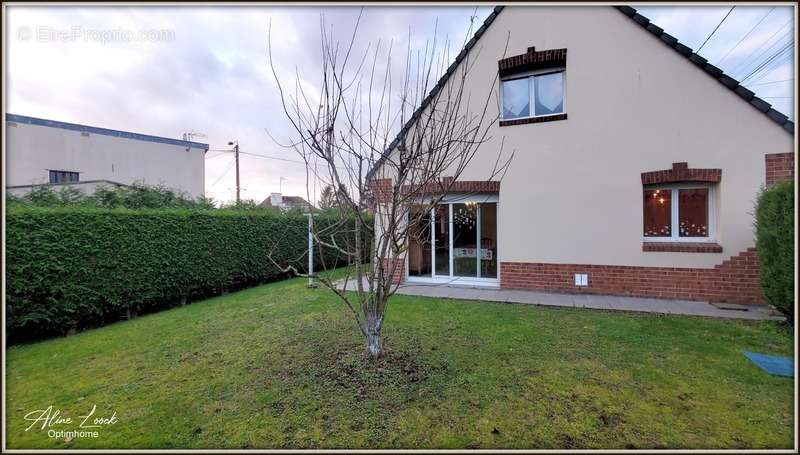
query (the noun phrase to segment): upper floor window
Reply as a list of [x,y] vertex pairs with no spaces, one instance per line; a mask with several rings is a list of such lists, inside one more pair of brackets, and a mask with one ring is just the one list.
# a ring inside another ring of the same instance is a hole
[[502,102],[503,109],[502,116],[503,120],[547,116],[565,113],[565,98],[564,94],[565,80],[565,71],[563,70],[540,72],[521,77],[506,79],[501,82]]
[[49,170],[49,183],[70,183],[79,181],[79,173],[77,172],[66,171],[56,170]]

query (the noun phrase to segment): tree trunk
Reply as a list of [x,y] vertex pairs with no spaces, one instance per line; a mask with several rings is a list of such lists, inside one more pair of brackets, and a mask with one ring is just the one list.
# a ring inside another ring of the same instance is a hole
[[376,327],[375,321],[369,321],[367,329],[367,344],[366,348],[368,357],[377,358],[383,356],[384,352],[380,328]]

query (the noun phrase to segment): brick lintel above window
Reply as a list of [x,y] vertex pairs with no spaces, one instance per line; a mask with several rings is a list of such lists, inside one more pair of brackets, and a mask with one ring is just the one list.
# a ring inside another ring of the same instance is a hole
[[642,184],[645,185],[682,182],[699,182],[718,183],[721,179],[721,169],[712,169],[688,168],[688,163],[684,162],[672,163],[672,169],[646,172],[641,173]]
[[500,78],[517,73],[542,69],[563,67],[566,65],[567,49],[553,49],[541,51],[536,51],[535,47],[529,47],[526,53],[506,58],[498,61]]

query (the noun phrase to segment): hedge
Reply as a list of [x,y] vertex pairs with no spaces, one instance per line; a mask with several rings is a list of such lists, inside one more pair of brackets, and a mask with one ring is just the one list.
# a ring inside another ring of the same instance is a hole
[[[7,329],[10,341],[41,338],[118,320],[133,314],[152,311],[188,300],[274,279],[285,275],[270,261],[270,256],[281,264],[292,262],[302,267],[307,246],[307,218],[301,214],[279,214],[261,211],[202,210],[190,209],[106,209],[86,207],[23,207],[9,207],[6,220],[7,236]],[[333,222],[334,218],[321,216],[314,221],[320,227]],[[328,266],[335,255],[329,251],[322,251]]]
[[756,215],[756,237],[759,260],[761,285],[767,302],[785,313],[791,322],[794,311],[794,183],[790,181],[780,183],[763,191],[759,197]]

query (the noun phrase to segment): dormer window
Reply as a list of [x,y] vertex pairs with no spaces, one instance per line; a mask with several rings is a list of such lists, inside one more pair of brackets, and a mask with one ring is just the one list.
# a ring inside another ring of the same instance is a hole
[[511,77],[502,81],[501,86],[503,105],[503,112],[502,116],[504,120],[546,116],[562,114],[565,112],[564,80],[565,76],[564,69],[555,71],[542,71],[522,76]]

